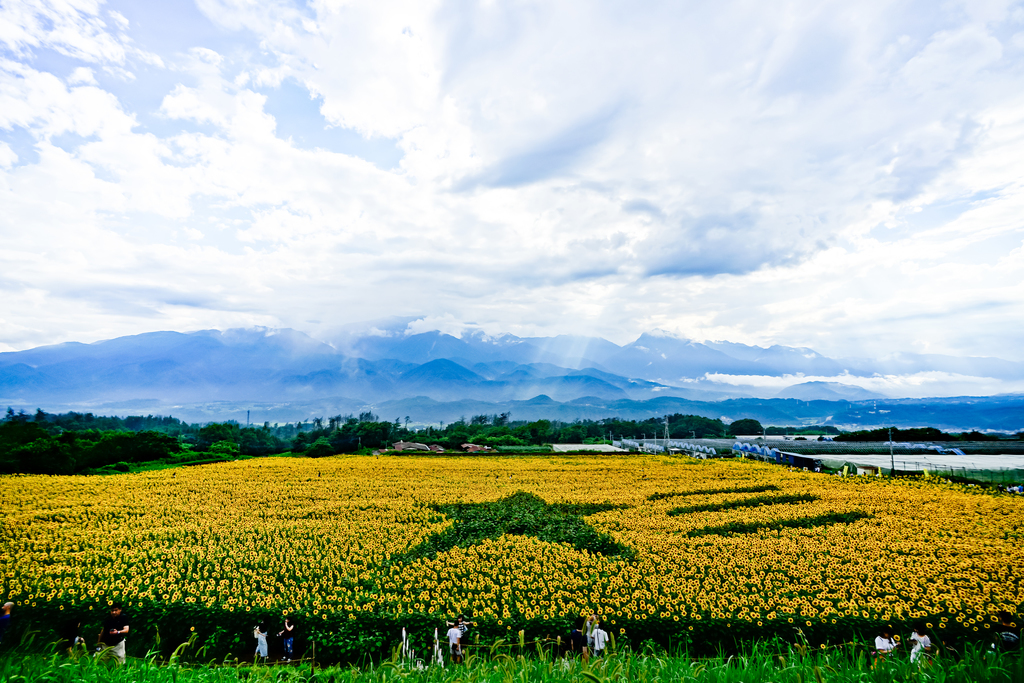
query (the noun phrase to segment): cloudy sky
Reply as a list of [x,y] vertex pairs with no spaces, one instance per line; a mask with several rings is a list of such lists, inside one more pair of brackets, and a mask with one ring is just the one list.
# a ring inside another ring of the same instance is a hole
[[394,316],[422,317],[415,329],[472,330],[523,335],[594,334],[622,343],[655,328],[690,338],[807,346],[834,357],[912,351],[1024,359],[1024,4],[1000,1],[938,2],[686,2],[463,1],[365,2],[3,0],[0,20],[0,351],[70,340],[88,341],[147,331],[259,325],[293,327],[327,339],[345,324]]

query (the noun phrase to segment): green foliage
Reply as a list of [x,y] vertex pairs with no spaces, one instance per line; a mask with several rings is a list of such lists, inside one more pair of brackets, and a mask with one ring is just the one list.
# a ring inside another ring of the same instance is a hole
[[[329,443],[332,453],[358,453],[362,448],[377,449],[399,440],[409,440],[456,450],[464,443],[482,444],[507,453],[548,453],[547,443],[604,443],[611,437],[664,434],[664,417],[655,417],[639,421],[626,421],[614,418],[565,422],[542,420],[513,422],[509,413],[498,415],[478,415],[449,424],[412,430],[398,418],[390,423],[367,411],[357,417],[340,415],[281,425],[243,426],[233,421],[190,426],[172,417],[136,416],[123,418],[97,416],[90,413],[49,414],[40,410],[33,416],[10,411],[0,423],[0,472],[50,473],[105,472],[115,462],[173,463],[182,447],[192,448],[195,453],[210,453],[213,458],[233,457],[236,452],[225,450],[225,443],[234,443],[241,455],[266,455],[288,451],[304,453],[323,438]],[[671,438],[694,438],[720,437],[728,431],[721,420],[692,415],[668,415]],[[136,449],[124,435],[159,433],[178,443],[152,444],[152,437],[142,437],[138,444],[149,443],[145,448]],[[317,447],[317,456],[327,454],[322,445]]]
[[431,505],[432,509],[452,520],[452,526],[426,539],[407,554],[407,558],[431,557],[456,547],[468,547],[486,539],[497,538],[504,534],[533,536],[543,541],[554,543],[566,543],[577,549],[605,555],[620,555],[632,557],[633,550],[618,543],[609,535],[598,531],[584,521],[582,517],[600,512],[623,507],[609,503],[561,504],[549,504],[535,494],[519,491],[496,501],[485,503],[458,503],[446,505]]
[[746,418],[731,422],[728,428],[729,434],[733,436],[746,435],[758,435],[763,433],[764,429],[758,420]]
[[133,465],[149,463],[151,467],[163,463],[172,464],[181,461],[180,454],[191,448],[200,453],[209,452],[213,460],[246,455],[280,453],[288,447],[269,425],[242,428],[234,422],[189,426],[172,417],[137,416],[124,418],[95,416],[91,413],[48,414],[39,409],[33,417],[8,409],[6,417],[0,421],[0,473],[70,474],[84,472],[110,473],[124,470],[113,465],[123,462]]
[[750,534],[765,531],[778,531],[785,528],[814,528],[837,524],[846,524],[855,522],[861,519],[872,518],[870,514],[858,511],[843,513],[835,513],[810,517],[747,523],[735,522],[719,526],[694,529],[685,534],[689,537],[698,537],[712,535]]
[[758,493],[781,490],[775,485],[759,485],[757,486],[737,487],[679,492],[657,493],[648,496],[648,500],[655,501],[673,497],[679,497],[693,495],[708,495],[738,493]]
[[[431,636],[441,619],[412,618],[404,621],[417,655],[425,665],[422,669],[393,653],[402,627],[398,622],[370,615],[357,626],[329,621],[310,629],[317,646],[316,666],[310,660],[309,638],[300,645],[307,661],[279,666],[253,665],[252,614],[227,628],[200,623],[194,632],[165,631],[158,646],[152,625],[131,639],[127,664],[98,660],[83,651],[72,655],[54,645],[45,656],[38,647],[17,646],[0,657],[0,680],[111,683],[215,683],[268,682],[351,683],[508,683],[512,681],[536,681],[540,683],[620,683],[671,681],[702,683],[812,683],[818,681],[862,681],[866,683],[1018,683],[1024,680],[1024,662],[1018,654],[993,652],[964,632],[932,633],[937,653],[924,665],[912,664],[905,649],[880,663],[873,660],[871,642],[876,625],[861,618],[843,618],[836,624],[808,623],[784,617],[755,628],[720,620],[700,621],[653,620],[626,624],[622,630],[612,629],[618,647],[601,658],[585,661],[577,657],[563,658],[552,635],[526,626],[522,644],[503,627],[494,630],[483,624],[479,646],[469,646],[465,664],[441,667],[430,665]],[[336,640],[348,654],[338,663]],[[896,623],[896,632],[909,633],[908,625]],[[46,632],[37,634],[39,643],[47,642]],[[627,642],[641,643],[635,652],[628,647]],[[238,650],[223,650],[232,643]]]
[[71,412],[60,414],[47,413],[39,409],[31,420],[51,433],[57,433],[61,431],[129,431],[133,432],[148,431],[156,431],[175,436],[189,432],[189,426],[176,418],[169,416],[127,416],[123,418],[115,416],[97,416],[92,413],[83,413]]
[[157,432],[95,431],[65,432],[53,437],[39,423],[15,420],[0,422],[0,473],[69,474],[85,470],[102,468],[119,463],[135,463],[162,459],[180,452],[181,446],[176,438]]
[[831,425],[814,425],[801,427],[789,426],[769,426],[765,428],[765,434],[770,436],[775,435],[797,435],[808,436],[831,435],[837,435],[841,433],[839,429]]
[[381,448],[391,441],[395,441],[411,433],[394,423],[376,421],[372,414],[364,413],[361,417],[373,417],[374,420],[335,417],[330,419],[327,427],[319,426],[310,431],[297,433],[292,440],[293,449],[297,451],[305,451],[320,439],[325,439],[329,444],[333,453],[352,453],[361,448]]
[[237,456],[240,451],[238,444],[233,441],[228,441],[226,440],[213,443],[208,450],[208,452],[214,455],[225,456]]
[[561,430],[558,436],[558,443],[564,443],[581,444],[587,437],[587,430],[581,424],[573,424]]
[[329,456],[334,454],[334,450],[330,442],[325,437],[320,437],[304,452],[308,457],[315,458]]
[[989,434],[981,433],[975,430],[961,433],[958,437],[960,441],[998,441],[1001,439],[1000,435],[994,434]]
[[[934,428],[928,427],[922,428],[900,429],[893,427],[891,431],[893,441],[958,441],[957,437]],[[888,441],[890,430],[886,428],[859,431],[844,433],[835,437],[833,441],[844,442],[867,442]]]
[[510,434],[498,434],[500,435],[474,439],[474,443],[482,445],[488,445],[497,448],[514,446],[528,449],[537,447],[527,446],[524,441]]
[[809,494],[792,494],[777,496],[758,496],[746,499],[673,508],[666,514],[673,516],[702,512],[721,511],[742,508],[808,502],[816,501],[820,497]]
[[691,415],[674,414],[669,416],[670,438],[719,438],[726,434],[727,430],[725,425],[720,419]]
[[201,448],[208,448],[214,444],[226,441],[238,444],[241,429],[237,423],[212,423],[202,427],[199,431],[197,441]]
[[181,448],[177,439],[159,432],[89,432],[66,434],[73,438],[73,447],[77,452],[75,458],[77,470],[102,467],[121,461],[132,463],[158,460],[180,452]]

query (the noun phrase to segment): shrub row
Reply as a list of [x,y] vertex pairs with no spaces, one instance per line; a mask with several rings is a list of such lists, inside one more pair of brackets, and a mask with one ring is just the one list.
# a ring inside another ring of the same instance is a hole
[[810,528],[826,526],[836,524],[846,524],[855,522],[859,520],[872,517],[872,515],[859,511],[843,513],[834,513],[810,517],[779,520],[768,522],[747,523],[735,522],[718,526],[693,529],[685,533],[689,537],[698,537],[712,535],[746,534],[757,533],[761,531],[777,531],[787,528]]
[[704,490],[696,490],[681,492],[675,492],[657,493],[650,495],[647,499],[651,501],[656,501],[674,497],[680,497],[694,495],[711,495],[735,493],[760,493],[780,490],[778,486],[774,485],[759,485],[753,486],[725,488]]
[[820,499],[816,495],[806,494],[793,494],[778,496],[760,496],[739,500],[680,507],[674,508],[666,512],[670,516],[676,516],[700,512],[722,511],[733,509],[806,502],[813,502]]

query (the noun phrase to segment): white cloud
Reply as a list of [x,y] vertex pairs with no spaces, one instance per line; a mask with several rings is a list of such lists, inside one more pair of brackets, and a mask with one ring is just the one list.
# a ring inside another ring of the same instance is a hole
[[6,142],[0,142],[0,167],[9,168],[19,159],[17,155]]
[[108,14],[113,19],[117,26],[122,31],[127,31],[130,24],[129,20],[122,14],[112,9]]
[[748,375],[731,375],[716,373],[707,373],[703,379],[714,384],[767,390],[769,396],[787,387],[808,382],[825,382],[857,387],[891,397],[906,398],[916,398],[963,395],[983,395],[1024,391],[1024,381],[1008,381],[1001,378],[983,377],[936,371],[926,371],[902,375],[893,375],[861,377],[846,374],[835,376],[814,376],[794,375],[772,376]]
[[[169,328],[247,324],[316,328],[389,315],[412,316],[418,329],[524,334],[591,333],[625,343],[647,329],[663,328],[688,337],[808,346],[833,356],[880,355],[896,350],[1021,357],[1024,128],[1017,17],[1004,4],[810,3],[747,6],[650,3],[641,12],[608,4],[576,3],[315,2],[308,5],[202,0],[198,7],[231,36],[218,46],[199,41],[157,53],[132,38],[138,24],[96,2],[39,0],[0,7],[0,39],[9,55],[0,65],[0,167],[3,317],[33,331],[0,342],[15,345]],[[397,169],[381,170],[360,149],[392,139],[403,155]],[[51,74],[32,56],[53,49],[74,64]],[[285,83],[299,83],[316,98],[274,104]],[[284,130],[323,133],[310,144],[287,139]],[[127,97],[155,83],[163,83],[157,97]]]
[[978,72],[995,63],[1003,56],[1002,44],[981,26],[971,25],[955,31],[939,31],[924,49],[907,62],[901,71],[908,86],[918,92],[929,93],[954,85],[969,85],[970,81],[978,77]]
[[76,67],[68,77],[67,80],[68,85],[98,85],[93,70],[87,67]]
[[109,33],[107,24],[99,16],[100,3],[96,0],[9,0],[0,5],[0,43],[16,54],[25,55],[32,49],[42,47],[49,48],[69,57],[92,63],[122,63],[125,58],[125,49],[121,42]]

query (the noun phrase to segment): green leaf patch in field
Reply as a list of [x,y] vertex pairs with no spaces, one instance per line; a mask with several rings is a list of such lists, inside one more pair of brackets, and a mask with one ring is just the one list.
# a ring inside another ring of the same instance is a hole
[[534,494],[520,491],[495,501],[484,503],[435,504],[430,507],[453,521],[452,525],[443,531],[429,537],[405,554],[408,559],[431,557],[456,547],[468,547],[486,539],[498,538],[503,535],[527,535],[550,543],[568,543],[575,548],[609,556],[614,555],[632,557],[634,553],[632,549],[615,541],[609,534],[598,531],[584,520],[585,516],[626,506],[607,503],[572,503],[550,504]]
[[812,528],[840,524],[849,524],[865,518],[871,518],[873,515],[858,511],[843,513],[835,513],[818,516],[753,523],[741,523],[737,522],[719,526],[693,529],[684,534],[689,537],[698,537],[712,535],[725,535],[758,533],[762,530],[776,531],[788,528]]
[[738,500],[673,508],[666,513],[670,516],[676,516],[700,512],[707,512],[772,505],[811,502],[818,500],[818,496],[807,494],[793,494],[777,496],[759,496]]
[[678,497],[696,495],[710,495],[736,493],[760,493],[780,490],[778,486],[774,485],[760,485],[753,486],[699,490],[694,490],[678,492],[671,492],[655,493],[647,497],[651,501],[656,501],[674,497]]

